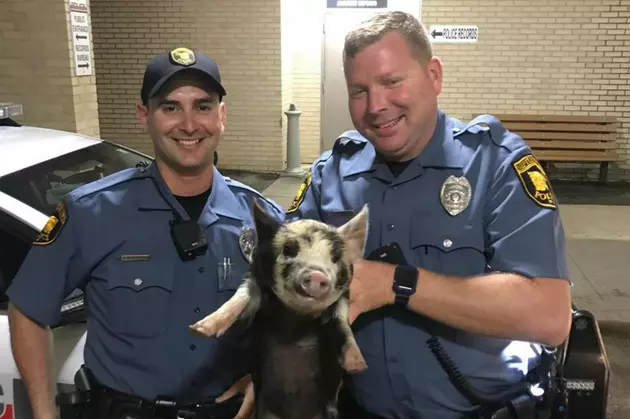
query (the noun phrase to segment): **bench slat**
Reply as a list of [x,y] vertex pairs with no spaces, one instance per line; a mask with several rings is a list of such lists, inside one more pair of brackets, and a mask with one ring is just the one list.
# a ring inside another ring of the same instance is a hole
[[565,161],[616,161],[619,159],[617,155],[609,151],[605,152],[586,151],[566,150],[534,150],[535,156],[542,161],[546,160]]
[[600,132],[611,133],[616,131],[616,124],[599,125],[593,124],[565,123],[567,124],[559,123],[517,123],[509,123],[503,124],[507,129],[514,132],[527,131],[551,131],[556,132],[560,131],[567,132]]
[[533,115],[510,114],[497,114],[496,117],[503,122],[538,122],[543,121],[548,122],[595,123],[616,123],[616,117],[583,116],[563,115],[539,115],[531,114]]
[[572,133],[552,132],[533,132],[525,131],[519,134],[522,138],[528,141],[533,140],[542,139],[558,141],[582,141],[587,142],[591,141],[596,142],[608,142],[615,143],[616,139],[615,134],[599,134],[595,133],[591,134],[585,133],[578,133],[570,132]]
[[574,149],[578,150],[582,149],[597,150],[614,150],[617,146],[613,143],[608,142],[602,143],[585,142],[575,141],[551,141],[527,140],[527,143],[533,148],[547,148],[552,149],[556,148],[563,149]]

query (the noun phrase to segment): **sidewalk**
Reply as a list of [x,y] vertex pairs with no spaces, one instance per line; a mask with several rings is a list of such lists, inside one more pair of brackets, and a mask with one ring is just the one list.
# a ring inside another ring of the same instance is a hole
[[630,207],[624,206],[567,205],[560,206],[566,233],[570,274],[574,284],[572,291],[575,304],[580,308],[588,309],[596,315],[599,321],[617,321],[630,323]]
[[303,177],[281,176],[263,191],[265,196],[275,201],[285,209],[289,207],[295,196],[303,180]]

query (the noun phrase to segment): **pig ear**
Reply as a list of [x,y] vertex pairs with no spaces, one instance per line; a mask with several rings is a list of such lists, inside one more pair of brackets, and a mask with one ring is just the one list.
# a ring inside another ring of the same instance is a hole
[[351,262],[362,257],[364,252],[365,242],[367,237],[368,229],[369,211],[366,203],[357,215],[356,215],[346,223],[338,228],[339,231],[343,237],[346,247],[346,251]]
[[253,216],[255,224],[258,244],[259,243],[267,242],[273,239],[280,226],[280,222],[268,214],[260,205],[255,198],[253,205]]

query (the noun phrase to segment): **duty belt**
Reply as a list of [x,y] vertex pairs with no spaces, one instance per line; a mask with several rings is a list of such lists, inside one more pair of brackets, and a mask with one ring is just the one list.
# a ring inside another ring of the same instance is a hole
[[154,401],[149,401],[140,397],[121,392],[104,386],[99,386],[93,389],[89,410],[96,409],[96,417],[111,419],[122,418],[147,419],[232,419],[238,411],[242,403],[242,397],[238,396],[221,403],[204,403],[188,405],[180,405],[173,399],[165,397],[159,397]]

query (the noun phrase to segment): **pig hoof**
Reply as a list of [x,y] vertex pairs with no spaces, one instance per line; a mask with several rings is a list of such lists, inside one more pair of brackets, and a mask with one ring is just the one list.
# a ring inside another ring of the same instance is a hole
[[346,351],[344,357],[344,369],[348,372],[359,372],[363,371],[367,369],[367,364],[362,355],[357,345],[350,345]]
[[232,323],[230,317],[220,312],[216,312],[188,327],[193,331],[201,335],[208,337],[212,337],[214,336],[219,337],[225,333]]

